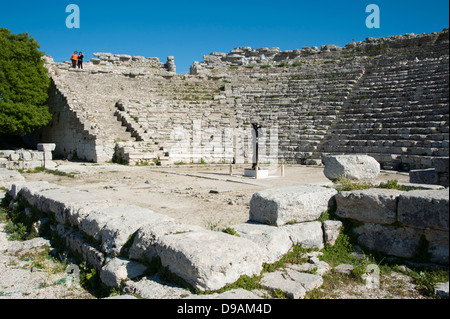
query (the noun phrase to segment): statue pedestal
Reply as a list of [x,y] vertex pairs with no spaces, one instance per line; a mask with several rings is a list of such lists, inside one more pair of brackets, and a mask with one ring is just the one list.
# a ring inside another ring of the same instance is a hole
[[256,171],[253,169],[245,169],[244,174],[245,177],[251,177],[259,179],[266,178],[270,177],[269,176],[269,169],[267,168],[259,168],[258,172],[258,176],[256,178]]

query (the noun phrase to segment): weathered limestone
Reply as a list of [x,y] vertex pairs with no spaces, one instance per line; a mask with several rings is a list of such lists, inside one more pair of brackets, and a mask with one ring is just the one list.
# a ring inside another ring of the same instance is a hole
[[168,267],[170,271],[181,277],[195,288],[201,290],[215,290],[235,281],[242,275],[252,276],[259,273],[262,269],[262,255],[258,246],[249,240],[218,232],[205,231],[198,232],[191,232],[164,236],[161,240],[161,244],[156,247],[163,266]]
[[174,57],[172,56],[168,56],[170,57],[167,57],[166,67],[169,72],[173,72],[176,73],[176,67],[174,61]]
[[138,281],[134,281],[130,280],[126,281],[124,289],[125,292],[134,295],[138,295],[142,298],[149,299],[178,299],[185,298],[192,295],[191,291],[162,282],[158,276],[151,277],[145,277]]
[[24,181],[24,180],[23,176],[19,173],[15,171],[8,170],[3,168],[0,168],[0,187],[9,189],[13,183],[18,182]]
[[271,273],[266,273],[263,277],[261,283],[265,288],[273,291],[278,289],[285,292],[288,297],[292,299],[300,299],[304,298],[307,292],[319,287],[323,284],[323,280],[321,276],[304,273],[295,271],[290,269],[286,269],[285,271],[278,271]]
[[332,156],[324,156],[322,160],[325,166],[324,173],[327,178],[331,180],[336,180],[342,177],[352,180],[372,180],[376,178],[380,172],[380,164],[372,157],[365,155],[336,155]]
[[138,260],[144,257],[149,261],[159,256],[157,249],[158,245],[161,245],[161,239],[165,236],[180,233],[202,231],[201,227],[193,225],[180,224],[172,220],[166,219],[158,220],[158,223],[144,225],[136,231],[134,240],[129,250],[129,259]]
[[42,168],[53,169],[57,166],[52,160],[53,157],[52,152],[55,146],[54,144],[38,144],[38,150],[27,150],[23,149],[17,150],[0,150],[0,169],[20,170],[21,169],[27,170],[29,169]]
[[326,220],[323,224],[324,239],[324,243],[328,245],[334,246],[335,243],[340,233],[340,230],[343,225],[342,221]]
[[[392,255],[407,258],[411,258],[420,252],[430,254],[430,260],[437,263],[448,264],[449,260],[448,248],[449,244],[448,228],[449,222],[449,194],[448,189],[434,190],[426,190],[402,191],[383,189],[366,189],[339,193],[335,196],[337,205],[336,215],[355,220],[363,224],[353,230],[360,235],[357,240],[361,245]],[[417,251],[424,248],[420,246],[425,239],[429,246],[427,251]]]
[[294,245],[300,245],[305,248],[309,249],[314,248],[322,249],[324,246],[323,241],[324,237],[322,227],[322,223],[319,221],[312,222],[297,223],[293,225],[286,225],[281,227],[288,233],[291,240]]
[[319,218],[323,212],[327,210],[333,198],[337,191],[333,189],[312,185],[300,186],[265,190],[254,194],[250,203],[250,220],[262,223],[272,223],[279,226],[292,222],[301,223],[299,222],[313,221]]
[[101,238],[102,244],[102,250],[107,254],[111,256],[117,256],[123,252],[123,247],[130,239],[130,234],[134,234],[138,229],[144,225],[156,225],[167,222],[173,221],[173,219],[165,215],[155,213],[152,211],[136,206],[119,206],[117,207],[112,207],[101,211],[101,214],[104,214],[107,219],[107,221],[98,233]]
[[405,226],[423,229],[431,229],[447,231],[449,230],[449,192],[448,188],[443,190],[437,190],[429,191],[425,190],[421,191],[411,191],[400,195],[398,206],[398,220]]
[[415,256],[418,246],[421,234],[421,232],[416,230],[416,229],[404,227],[399,228],[392,226],[385,226],[378,224],[365,223],[364,225],[354,229],[355,233],[361,235],[357,238],[359,243],[371,249],[380,251],[390,255],[407,258],[411,258]]
[[397,208],[398,198],[402,192],[396,190],[386,189],[377,189],[373,188],[363,190],[339,192],[335,197],[338,209],[337,207],[336,215],[343,218],[349,218],[364,222],[384,224],[391,224],[397,221]]
[[259,224],[250,222],[231,226],[237,233],[240,237],[245,238],[255,243],[260,248],[263,255],[263,262],[268,264],[276,262],[288,252],[292,246],[292,241],[287,231],[279,227],[275,227],[264,224]]
[[110,261],[101,269],[100,276],[102,282],[111,287],[115,287],[119,288],[123,281],[129,279],[133,279],[137,277],[142,275],[146,269],[146,266],[137,262],[118,257],[119,258],[114,258]]
[[56,145],[51,143],[52,144],[46,144],[40,143],[42,144],[38,144],[37,147],[38,151],[39,151],[43,152],[43,156],[44,166],[46,169],[53,169],[57,166],[56,165],[52,160],[53,157],[52,152],[56,149]]

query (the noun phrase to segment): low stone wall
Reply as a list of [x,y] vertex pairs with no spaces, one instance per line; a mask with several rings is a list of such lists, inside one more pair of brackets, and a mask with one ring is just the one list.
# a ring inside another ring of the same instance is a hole
[[43,167],[50,169],[54,168],[56,164],[52,160],[53,156],[52,153],[55,148],[55,144],[38,144],[38,150],[27,150],[23,149],[17,150],[0,150],[0,168],[4,168],[12,170],[25,170],[38,168]]
[[[340,222],[327,222],[323,224],[317,220],[317,214],[303,222],[276,227],[261,223],[249,222],[232,226],[239,236],[235,236],[222,232],[210,231],[198,226],[178,223],[170,217],[136,206],[117,205],[105,198],[85,192],[63,187],[45,182],[17,182],[12,184],[8,191],[13,203],[19,200],[26,201],[35,214],[36,225],[43,225],[51,220],[56,222],[49,227],[58,237],[62,238],[68,248],[100,273],[101,280],[108,286],[120,287],[123,281],[141,276],[147,270],[142,261],[150,262],[155,258],[160,259],[162,265],[198,290],[216,290],[236,281],[243,275],[251,276],[260,274],[264,263],[272,263],[277,261],[295,245],[301,245],[307,248],[323,248],[325,243],[333,244],[339,234]],[[318,203],[318,212],[329,207]],[[299,202],[305,201],[308,197],[300,196]],[[187,290],[181,294],[190,295]]]
[[410,192],[387,189],[371,189],[339,192],[335,197],[337,206],[336,216],[356,221],[360,225],[353,230],[358,236],[358,242],[365,247],[391,255],[406,258],[428,255],[430,261],[449,265],[449,192],[448,188],[440,190],[415,190]]

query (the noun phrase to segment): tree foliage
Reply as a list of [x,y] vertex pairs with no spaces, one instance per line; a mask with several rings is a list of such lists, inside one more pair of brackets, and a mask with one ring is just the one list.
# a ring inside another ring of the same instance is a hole
[[26,33],[22,34],[12,34],[10,30],[0,28],[0,133],[6,134],[23,136],[33,132],[45,125],[51,120],[51,115],[46,104],[48,99],[48,89],[50,85],[50,80],[47,74],[42,58],[44,54],[38,50],[40,47],[37,41],[36,41]]

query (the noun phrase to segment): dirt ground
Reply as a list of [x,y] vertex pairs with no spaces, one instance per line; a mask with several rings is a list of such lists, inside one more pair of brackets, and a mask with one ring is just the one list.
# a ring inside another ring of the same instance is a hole
[[[285,176],[281,178],[281,167],[273,167],[269,169],[269,178],[257,179],[243,176],[245,166],[234,166],[232,176],[230,176],[230,165],[185,165],[165,167],[134,167],[115,164],[104,164],[78,163],[63,161],[57,161],[57,170],[69,173],[75,173],[75,177],[59,176],[46,173],[22,173],[27,181],[44,181],[104,196],[120,204],[129,205],[135,205],[149,209],[155,212],[167,215],[183,223],[198,225],[210,229],[246,222],[249,216],[249,204],[253,194],[264,189],[316,183],[323,184],[332,183],[323,175],[323,168],[311,166],[289,165],[285,166]],[[377,181],[396,179],[400,182],[408,182],[409,178],[407,174],[401,174],[394,172],[381,172]]]

